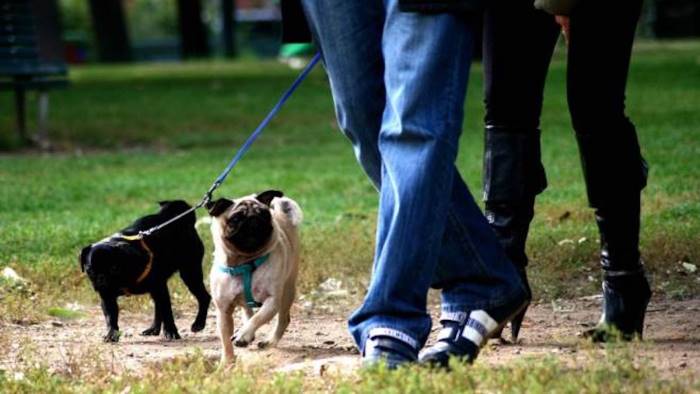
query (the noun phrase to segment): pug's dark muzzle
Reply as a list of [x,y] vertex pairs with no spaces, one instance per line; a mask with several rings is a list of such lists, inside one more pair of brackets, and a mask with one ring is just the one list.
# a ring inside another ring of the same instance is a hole
[[85,271],[93,286],[96,291],[107,290],[115,283],[113,282],[119,281],[119,270],[116,266],[108,267],[101,267],[107,269],[96,269],[96,267],[90,264],[86,267]]
[[269,239],[273,231],[271,214],[267,208],[253,202],[242,202],[232,213],[226,222],[224,237],[228,242],[244,253],[252,253],[256,252],[265,246]]

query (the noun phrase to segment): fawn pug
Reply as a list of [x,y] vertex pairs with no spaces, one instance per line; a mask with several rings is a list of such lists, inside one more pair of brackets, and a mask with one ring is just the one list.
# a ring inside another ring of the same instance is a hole
[[[283,335],[290,321],[290,310],[295,297],[300,255],[299,226],[302,220],[302,212],[298,204],[278,191],[269,190],[261,193],[232,200],[223,198],[209,203],[207,207],[213,218],[211,228],[214,246],[214,260],[210,275],[210,286],[216,308],[217,324],[222,347],[221,363],[229,364],[234,361],[233,341],[239,347],[248,346],[254,339],[256,330],[278,314],[277,324],[266,340],[258,343],[259,348],[275,345]],[[243,306],[246,320],[234,337],[233,313],[236,306]],[[258,310],[254,313],[253,308],[258,306]]]

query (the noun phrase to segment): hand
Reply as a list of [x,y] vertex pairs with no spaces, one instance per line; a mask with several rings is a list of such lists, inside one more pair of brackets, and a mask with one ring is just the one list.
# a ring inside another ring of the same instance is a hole
[[555,18],[556,23],[560,25],[561,26],[561,30],[567,45],[568,46],[570,39],[569,41],[570,35],[570,18],[567,16],[560,15],[556,15]]

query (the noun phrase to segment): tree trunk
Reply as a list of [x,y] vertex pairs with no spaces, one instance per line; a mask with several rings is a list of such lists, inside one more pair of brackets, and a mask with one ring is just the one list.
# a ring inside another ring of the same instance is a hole
[[132,60],[130,45],[122,1],[120,0],[89,0],[92,23],[97,43],[98,51],[98,60],[102,62],[123,62]]
[[235,0],[221,0],[222,32],[222,39],[224,51],[226,57],[234,57],[236,54],[236,45],[235,22],[235,13],[236,7]]
[[200,0],[177,0],[178,10],[178,20],[180,36],[181,54],[183,58],[204,57],[209,56],[209,49],[207,39],[207,32],[202,17],[202,6]]

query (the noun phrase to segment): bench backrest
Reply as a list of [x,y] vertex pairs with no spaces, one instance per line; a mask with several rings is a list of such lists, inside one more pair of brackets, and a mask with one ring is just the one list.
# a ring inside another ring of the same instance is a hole
[[58,7],[55,0],[0,0],[0,76],[36,76],[64,75],[66,71],[63,46],[60,34]]

